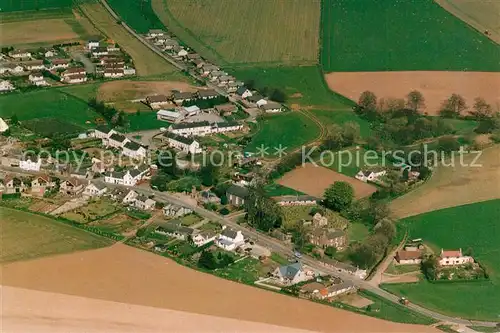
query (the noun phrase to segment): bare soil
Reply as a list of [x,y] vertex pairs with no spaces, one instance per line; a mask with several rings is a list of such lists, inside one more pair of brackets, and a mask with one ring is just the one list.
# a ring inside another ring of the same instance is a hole
[[342,297],[340,300],[342,303],[350,305],[359,308],[363,308],[369,305],[375,303],[371,300],[363,297],[355,293],[356,294],[350,294]]
[[420,272],[413,272],[415,273],[410,273],[402,275],[396,275],[398,276],[392,275],[382,274],[382,283],[411,283],[418,282],[419,280],[419,276],[418,278]]
[[[145,306],[198,313],[283,326],[326,332],[438,332],[433,328],[424,326],[399,324],[385,321],[349,312],[228,281],[184,267],[166,258],[120,244],[116,244],[108,248],[15,263],[1,266],[2,276],[1,285],[100,299]],[[56,326],[59,321],[73,323],[76,315],[90,313],[99,319],[96,323],[120,325],[120,321],[128,321],[132,326],[128,315],[121,315],[119,321],[114,319],[117,312],[108,313],[107,303],[93,303],[71,302],[67,314],[61,311],[55,315],[57,319],[44,324]],[[13,306],[24,315],[13,319],[22,320],[44,320],[40,314],[30,318],[29,311],[50,311],[62,302],[47,302],[38,304],[51,304],[51,307],[39,306],[31,306],[38,298],[4,296],[3,305],[5,309]],[[158,325],[167,325],[165,318],[159,318],[154,310],[143,312],[138,311],[130,313],[135,307],[127,305],[125,313],[143,318],[137,324],[145,325],[145,316],[150,327],[157,329]],[[185,321],[186,328],[196,323],[192,321]],[[202,331],[211,325],[202,325],[197,328]],[[225,331],[222,326],[219,331]]]
[[347,72],[326,74],[326,81],[331,89],[357,102],[362,92],[367,91],[372,91],[380,98],[404,98],[411,90],[418,90],[424,95],[426,107],[424,111],[430,115],[437,115],[442,104],[451,94],[456,93],[462,95],[466,100],[471,108],[476,97],[482,97],[493,106],[494,110],[500,111],[500,73],[482,72],[414,71],[404,71],[400,72]]
[[196,91],[196,87],[192,86],[185,82],[167,81],[142,81],[121,80],[117,81],[112,81],[104,83],[99,87],[98,94],[98,99],[106,102],[127,100],[140,99],[144,98],[149,95],[160,94],[167,95],[171,94],[173,90],[184,91]]
[[308,163],[304,166],[300,166],[288,173],[278,180],[279,184],[322,199],[325,190],[336,181],[342,181],[350,183],[354,189],[355,197],[359,199],[370,195],[376,191],[376,187],[372,185],[362,182],[354,178],[346,176],[326,168]]
[[43,20],[22,21],[0,24],[0,31],[2,31],[2,45],[12,45],[36,43],[42,43],[52,44],[58,41],[67,41],[80,38],[65,21],[64,19],[45,19]]

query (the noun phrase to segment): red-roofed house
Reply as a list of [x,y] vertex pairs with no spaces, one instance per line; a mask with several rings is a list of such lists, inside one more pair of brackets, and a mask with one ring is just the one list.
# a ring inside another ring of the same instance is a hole
[[474,259],[470,256],[464,256],[461,249],[457,250],[450,250],[446,251],[442,249],[441,252],[439,259],[439,264],[442,266],[447,266],[462,265],[468,263],[473,263]]
[[413,251],[405,250],[401,250],[396,253],[395,259],[397,263],[403,265],[416,264],[420,264],[422,260],[422,252],[419,250]]

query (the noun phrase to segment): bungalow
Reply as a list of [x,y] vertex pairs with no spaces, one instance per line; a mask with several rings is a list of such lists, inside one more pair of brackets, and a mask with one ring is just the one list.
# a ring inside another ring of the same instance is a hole
[[13,59],[18,59],[31,58],[32,56],[31,52],[23,50],[13,50],[15,51],[11,51],[8,53],[10,57],[15,58]]
[[173,204],[166,204],[163,208],[163,214],[168,217],[180,217],[189,214],[193,212],[192,209],[181,206],[180,206]]
[[237,106],[231,103],[225,103],[227,104],[217,105],[215,106],[215,110],[222,116],[228,116],[235,112],[239,111],[238,110]]
[[192,236],[192,240],[195,246],[199,247],[209,243],[213,241],[217,238],[217,233],[211,230],[205,230],[207,231],[202,231]]
[[67,83],[71,84],[82,83],[87,81],[87,76],[84,74],[77,74],[75,75],[68,76],[63,80]]
[[123,57],[114,55],[109,55],[100,58],[100,63],[101,65],[112,64],[117,64],[124,65],[125,61],[124,61]]
[[34,195],[44,196],[45,192],[53,189],[56,187],[56,183],[54,178],[48,175],[42,175],[40,176],[36,176],[31,182],[31,193]]
[[120,78],[124,76],[124,71],[125,70],[116,68],[117,69],[106,69],[104,72],[104,77],[107,78]]
[[210,73],[214,71],[218,71],[219,69],[218,67],[212,64],[206,63],[202,65],[203,66],[199,69],[199,73],[203,76],[206,76],[210,74]]
[[283,108],[281,104],[274,102],[271,101],[264,104],[259,105],[260,109],[261,109],[267,113],[275,113],[282,112],[283,110]]
[[340,250],[344,249],[347,244],[347,237],[345,232],[341,230],[322,228],[318,229],[314,229],[309,235],[309,241],[313,244],[322,247],[334,247]]
[[84,187],[83,189],[84,182],[81,180],[77,178],[70,178],[72,179],[65,180],[60,183],[60,188],[59,192],[68,195],[77,195],[83,192]]
[[91,136],[96,138],[105,139],[109,138],[112,134],[117,134],[119,133],[114,130],[109,128],[110,127],[104,126],[99,126],[95,128],[91,135]]
[[160,107],[164,104],[168,104],[169,103],[169,99],[167,96],[163,95],[153,95],[151,96],[147,96],[146,98],[146,102],[152,109],[156,109]]
[[397,264],[403,265],[416,264],[420,264],[422,261],[422,252],[419,250],[401,250],[396,253],[395,259]]
[[89,183],[85,188],[83,192],[83,195],[87,197],[99,197],[105,194],[107,190],[107,189],[106,185],[101,183]]
[[194,229],[182,226],[178,220],[173,220],[158,226],[155,230],[155,233],[165,235],[176,238],[180,240],[186,240],[194,233]]
[[474,259],[470,256],[464,256],[462,252],[462,249],[456,250],[450,250],[446,251],[442,249],[439,258],[439,265],[442,266],[452,266],[463,265],[469,263],[474,263]]
[[130,204],[134,203],[137,198],[138,196],[139,198],[139,194],[133,190],[130,190],[125,196],[122,200],[122,203],[125,204]]
[[147,149],[143,146],[137,143],[132,141],[128,141],[123,147],[122,154],[129,157],[136,159],[141,159],[146,157],[147,153]]
[[175,104],[180,105],[185,101],[189,101],[197,99],[196,98],[196,94],[191,92],[177,92],[179,91],[175,92],[171,95],[170,99],[174,101]]
[[108,139],[102,139],[103,143],[103,145],[110,147],[118,148],[122,148],[127,142],[131,141],[123,135],[119,133],[114,133],[110,135]]
[[69,60],[63,59],[52,59],[51,62],[50,70],[61,69],[65,69],[69,67]]
[[133,206],[139,209],[144,210],[153,210],[155,206],[156,202],[156,201],[147,197],[143,195],[139,195],[135,200],[133,203]]
[[112,44],[114,45],[109,45],[106,47],[108,52],[112,53],[113,52],[119,52],[120,50],[120,48],[116,45],[118,44]]
[[184,116],[180,113],[175,111],[165,110],[161,110],[157,112],[157,119],[159,120],[171,122],[175,123],[180,121],[183,117]]
[[33,171],[40,171],[41,163],[41,159],[40,159],[36,156],[23,156],[19,162],[19,166],[22,170]]
[[262,106],[266,104],[267,104],[267,100],[261,95],[257,93],[251,96],[247,97],[247,101],[248,101],[253,104],[260,108]]
[[66,69],[62,74],[61,72],[61,77],[64,78],[71,76],[78,75],[85,75],[86,73],[85,69],[82,67],[73,67],[75,68],[70,68]]
[[148,36],[149,38],[153,38],[163,36],[165,35],[165,32],[163,30],[159,29],[150,29],[148,32]]
[[200,59],[202,57],[197,53],[189,53],[186,57],[186,58],[188,61],[192,61],[196,59]]
[[204,100],[208,99],[212,99],[218,97],[219,95],[215,90],[211,89],[205,89],[203,90],[198,90],[197,93],[197,97]]
[[90,40],[88,41],[86,46],[88,50],[91,50],[100,46],[100,42],[97,40]]
[[298,262],[293,264],[283,265],[278,267],[274,270],[272,274],[281,284],[286,285],[292,285],[309,280],[314,278],[314,272],[309,270],[305,270],[302,263]]
[[110,54],[107,48],[108,47],[103,47],[99,46],[91,49],[91,53],[93,57],[97,57]]
[[184,123],[176,124],[172,124],[168,129],[169,132],[180,135],[185,136],[203,136],[212,133],[212,128],[211,124],[207,121],[201,121],[199,122]]
[[15,90],[15,88],[13,84],[9,81],[5,80],[1,80],[0,83],[0,91],[10,91]]
[[228,251],[232,251],[244,244],[244,237],[241,231],[236,231],[223,225],[223,230],[215,242],[216,245]]
[[157,46],[160,46],[164,44],[168,39],[166,36],[158,36],[153,39],[153,44]]
[[249,192],[247,188],[236,185],[231,185],[226,191],[226,196],[230,204],[237,207],[241,206],[245,204],[245,200],[248,198]]
[[386,175],[386,170],[371,171],[369,170],[360,170],[355,176],[355,178],[364,182],[371,181],[373,181],[377,179],[382,176]]
[[24,61],[22,65],[28,70],[30,71],[35,70],[41,70],[45,69],[45,64],[44,66],[43,60],[34,60],[26,62],[25,63]]
[[240,81],[234,81],[236,82],[231,82],[227,84],[226,89],[227,92],[230,93],[235,93],[239,87],[243,85],[244,84]]
[[186,50],[181,46],[178,45],[173,47],[174,57],[176,57],[180,58],[184,57],[188,55],[188,51]]
[[242,130],[243,128],[243,124],[241,124],[235,121],[230,121],[226,122],[221,122],[215,123],[212,127],[212,133],[221,133],[235,131]]
[[302,195],[289,195],[287,196],[283,196],[275,197],[274,199],[277,203],[278,205],[283,206],[312,206],[317,204],[321,200],[317,198],[312,196]]
[[337,296],[341,294],[342,294],[353,291],[356,289],[353,283],[351,282],[345,281],[339,284],[334,284],[327,288],[326,288],[319,290],[319,292],[315,294],[315,298],[316,297],[320,299],[325,299]]
[[200,143],[193,138],[187,137],[170,132],[165,132],[162,137],[162,141],[167,143],[169,146],[182,151],[186,153],[195,154],[202,152],[201,148]]
[[236,94],[242,98],[243,99],[245,99],[252,96],[253,95],[251,91],[244,86],[242,86],[237,89]]
[[355,276],[361,279],[364,279],[367,275],[367,271],[363,269],[359,269],[358,267],[353,266],[349,264],[340,262],[333,259],[327,258],[325,257],[321,259],[321,263],[327,267],[330,267],[337,270],[339,272],[350,274]]

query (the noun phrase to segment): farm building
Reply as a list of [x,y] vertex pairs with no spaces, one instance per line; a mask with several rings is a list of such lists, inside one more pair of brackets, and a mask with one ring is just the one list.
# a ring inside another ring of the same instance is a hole
[[180,105],[185,101],[190,101],[196,99],[196,94],[191,92],[174,92],[171,96],[170,98],[175,104]]
[[371,171],[369,170],[360,170],[355,176],[355,178],[364,182],[371,181],[373,181],[386,174],[386,170]]
[[404,249],[406,250],[401,250],[396,253],[395,259],[397,263],[401,265],[412,264],[420,264],[422,261],[422,253],[419,249],[413,250],[408,250]]
[[310,206],[318,204],[318,202],[321,200],[317,198],[312,196],[302,195],[291,195],[287,196],[283,196],[277,197],[272,198],[277,202],[278,205],[283,206]]
[[183,115],[180,113],[175,111],[167,110],[161,110],[157,112],[157,119],[160,120],[171,122],[175,123],[181,121],[179,120],[183,119]]
[[219,95],[215,90],[211,89],[207,89],[203,90],[198,90],[197,93],[197,97],[201,99],[212,99],[218,97]]
[[151,96],[147,96],[146,99],[147,104],[153,109],[156,109],[160,107],[164,104],[168,104],[169,103],[169,99],[167,96],[163,95],[153,95]]
[[217,105],[215,106],[215,110],[222,116],[228,116],[232,114],[233,113],[238,111],[238,109],[234,104],[230,103],[225,103],[227,104]]
[[274,102],[268,102],[259,106],[260,108],[261,109],[267,113],[275,113],[282,112],[283,110],[283,108],[281,104]]

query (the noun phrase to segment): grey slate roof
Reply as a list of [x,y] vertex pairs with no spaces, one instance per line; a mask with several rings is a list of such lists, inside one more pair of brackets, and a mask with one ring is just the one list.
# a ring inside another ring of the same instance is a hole
[[134,151],[136,151],[142,147],[141,145],[133,141],[131,141],[127,142],[124,146],[124,147]]
[[166,132],[162,135],[165,137],[185,144],[190,145],[195,141],[193,138],[181,136],[171,132]]
[[198,122],[185,123],[173,124],[172,127],[174,129],[179,129],[192,128],[201,127],[210,126],[210,123],[207,121],[200,121]]
[[205,97],[209,97],[218,96],[218,94],[215,90],[211,89],[207,89],[203,90],[198,90],[198,94],[200,98]]
[[185,235],[189,235],[193,234],[194,230],[194,229],[182,226],[180,222],[177,220],[173,220],[171,221],[163,224],[157,227],[156,230],[162,232],[173,233],[177,233]]
[[115,140],[113,141],[121,142],[125,141],[126,137],[124,135],[116,133],[113,133],[110,137],[110,139]]
[[291,264],[288,265],[280,266],[279,269],[280,274],[285,278],[293,279],[302,268],[302,264],[299,262]]
[[226,190],[227,194],[230,194],[241,198],[245,198],[248,196],[249,192],[247,188],[236,185],[232,185]]
[[236,231],[232,229],[227,227],[221,232],[221,236],[222,235],[229,238],[234,239],[235,239],[237,235],[237,231]]

